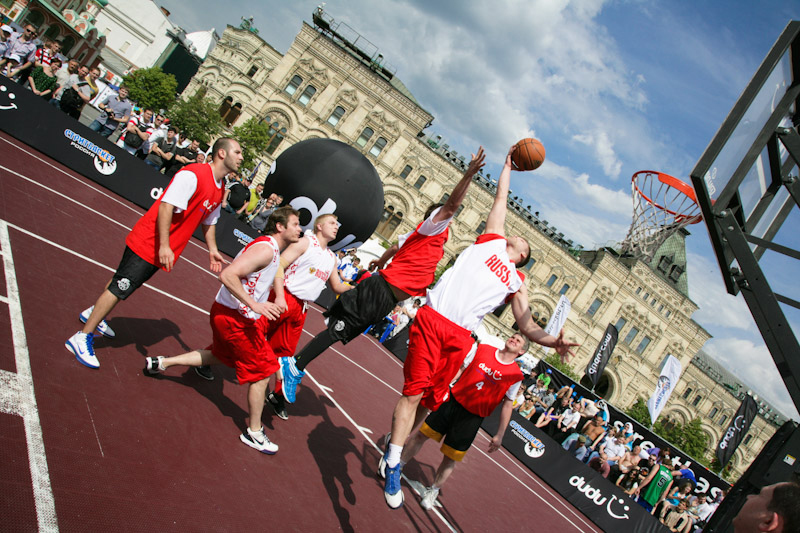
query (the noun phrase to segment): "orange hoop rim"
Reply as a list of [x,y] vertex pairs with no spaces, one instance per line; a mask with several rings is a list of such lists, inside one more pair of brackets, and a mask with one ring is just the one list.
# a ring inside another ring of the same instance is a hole
[[649,170],[636,171],[631,180],[634,188],[640,196],[644,198],[648,203],[674,216],[678,222],[687,221],[688,224],[696,224],[702,220],[702,214],[694,215],[689,215],[677,212],[659,204],[646,195],[639,187],[637,183],[638,176],[642,174],[654,174],[660,182],[670,187],[675,189],[687,197],[697,206],[699,206],[695,193],[692,187],[679,179],[665,173]]

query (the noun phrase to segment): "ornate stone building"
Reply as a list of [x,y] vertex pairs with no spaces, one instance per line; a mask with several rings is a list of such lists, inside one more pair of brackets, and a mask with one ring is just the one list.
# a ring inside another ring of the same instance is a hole
[[[388,241],[413,228],[429,204],[443,200],[466,168],[467,160],[437,138],[423,133],[434,119],[406,88],[374,46],[344,24],[338,24],[319,11],[313,16],[316,28],[304,23],[287,53],[283,56],[249,28],[228,28],[183,94],[189,96],[200,90],[219,103],[222,117],[230,128],[254,117],[272,124],[272,140],[264,155],[265,168],[289,145],[313,137],[334,138],[360,149],[374,164],[385,186],[384,214],[375,235]],[[544,326],[564,293],[573,305],[566,326],[567,337],[581,344],[572,366],[580,375],[609,323],[618,326],[619,343],[596,390],[621,409],[651,395],[667,353],[679,358],[685,372],[665,412],[678,421],[700,416],[714,446],[725,427],[716,413],[734,413],[740,403],[735,394],[709,377],[707,371],[692,362],[710,335],[690,317],[698,308],[688,297],[684,232],[667,239],[650,262],[620,257],[610,248],[584,252],[514,197],[509,199],[508,233],[524,235],[531,244],[532,260],[525,269],[533,317]],[[477,176],[466,201],[454,221],[442,264],[449,263],[481,233],[493,199],[495,183],[489,174]],[[760,418],[752,431],[756,435],[737,452],[736,469],[740,474],[774,430],[776,422]],[[489,332],[501,336],[509,334],[514,326],[511,309],[500,309],[484,321]],[[705,391],[696,406],[691,392],[684,398],[684,390]]]

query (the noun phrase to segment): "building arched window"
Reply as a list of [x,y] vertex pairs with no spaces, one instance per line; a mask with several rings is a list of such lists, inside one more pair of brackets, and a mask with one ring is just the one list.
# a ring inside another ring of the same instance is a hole
[[231,96],[227,96],[223,101],[220,106],[218,111],[220,115],[220,117],[224,119],[230,110],[233,104],[233,100]]
[[270,124],[269,135],[270,135],[270,139],[265,150],[269,154],[273,154],[287,134],[287,127],[281,124],[277,117],[266,116],[262,121]]
[[403,212],[397,211],[393,205],[387,205],[385,208],[378,226],[376,232],[385,238],[389,239],[403,219]]
[[28,24],[30,24],[37,28],[41,26],[45,19],[44,15],[39,11],[34,9],[34,10],[29,11],[21,25],[24,28]]
[[242,109],[242,104],[237,102],[230,108],[222,119],[226,126],[229,127],[236,122],[241,113]]
[[339,106],[336,107],[330,116],[327,121],[331,126],[336,126],[346,111],[343,107]]
[[48,27],[43,36],[45,41],[49,40],[52,41],[57,40],[60,33],[60,29],[57,24],[53,24]]
[[718,414],[719,410],[717,407],[713,407],[708,416],[709,416],[709,419],[713,421],[713,420],[716,416]]
[[317,90],[315,86],[308,84],[303,92],[297,100],[299,104],[303,107],[305,107],[316,92]]
[[357,140],[356,143],[359,147],[364,148],[369,140],[372,136],[374,134],[374,130],[366,126],[363,130]]
[[72,56],[71,52],[76,42],[73,36],[67,35],[61,40],[62,44],[61,54],[65,55],[67,58]]
[[387,144],[387,140],[383,137],[379,137],[370,149],[369,152],[372,155],[376,157],[381,153]]
[[295,93],[301,84],[302,84],[303,80],[300,76],[296,75],[292,77],[292,78],[285,88],[284,91],[291,96]]

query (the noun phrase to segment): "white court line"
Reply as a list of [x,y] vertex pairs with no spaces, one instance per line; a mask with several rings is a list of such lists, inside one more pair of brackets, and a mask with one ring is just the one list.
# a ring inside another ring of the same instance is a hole
[[16,368],[17,409],[23,418],[28,449],[28,455],[37,520],[40,531],[54,532],[58,531],[58,525],[44,444],[41,424],[36,401],[28,348],[11,245],[6,222],[0,221],[0,247],[3,259]]

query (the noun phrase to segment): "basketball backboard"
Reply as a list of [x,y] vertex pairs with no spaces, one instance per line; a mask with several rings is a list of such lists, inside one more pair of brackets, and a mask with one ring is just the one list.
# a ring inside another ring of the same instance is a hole
[[796,275],[800,270],[800,233],[796,230],[800,222],[800,135],[797,128],[800,120],[800,21],[791,21],[783,31],[699,160],[691,174],[692,182],[729,294],[742,293],[796,405],[800,408],[800,349],[792,324],[800,311],[800,296],[777,293],[778,290],[797,290]]

